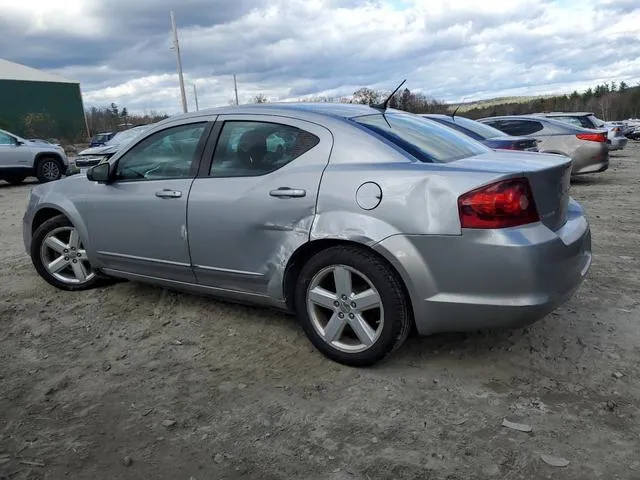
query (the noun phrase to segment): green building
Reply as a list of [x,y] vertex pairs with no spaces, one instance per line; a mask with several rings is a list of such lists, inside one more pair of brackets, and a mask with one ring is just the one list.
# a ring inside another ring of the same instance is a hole
[[0,128],[10,131],[26,138],[53,138],[70,140],[87,137],[84,111],[79,83],[72,81],[19,64],[0,59]]

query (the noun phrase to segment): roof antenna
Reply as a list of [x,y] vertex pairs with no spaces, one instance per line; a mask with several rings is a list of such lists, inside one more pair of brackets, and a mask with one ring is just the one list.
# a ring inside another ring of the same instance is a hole
[[452,118],[453,119],[454,119],[457,112],[462,105],[463,105],[466,98],[467,97],[463,97],[460,104],[458,104],[458,105],[455,109],[451,116]]
[[406,78],[384,101],[383,103],[379,104],[371,105],[371,107],[382,111],[386,111],[388,107],[388,105],[391,99],[397,92],[406,82]]

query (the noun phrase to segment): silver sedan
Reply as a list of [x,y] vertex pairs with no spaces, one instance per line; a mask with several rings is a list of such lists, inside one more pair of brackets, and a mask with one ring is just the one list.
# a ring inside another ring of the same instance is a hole
[[583,208],[569,196],[571,160],[563,156],[493,151],[459,132],[408,113],[358,105],[322,104],[270,104],[217,109],[177,116],[157,124],[107,161],[80,175],[33,187],[23,222],[25,247],[42,279],[63,290],[81,290],[121,278],[294,312],[312,343],[330,359],[357,366],[374,364],[398,348],[414,328],[417,334],[524,326],[540,319],[571,297],[583,280],[591,263],[591,233]]
[[520,115],[516,116],[491,117],[478,120],[511,135],[521,135],[537,139],[539,152],[566,155],[572,159],[572,175],[576,175],[605,172],[609,166],[609,147],[606,130],[594,130],[572,125],[562,121],[535,115]]

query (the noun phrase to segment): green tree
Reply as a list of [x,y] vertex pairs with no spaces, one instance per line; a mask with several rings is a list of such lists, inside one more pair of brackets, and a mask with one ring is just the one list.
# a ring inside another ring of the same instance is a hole
[[28,138],[34,138],[47,139],[52,138],[57,130],[56,122],[48,113],[44,112],[38,113],[30,113],[24,116],[22,120],[22,131],[24,136]]
[[268,102],[268,98],[262,93],[260,93],[254,97],[254,103],[260,104],[262,103],[266,103]]
[[618,90],[619,93],[623,93],[627,91],[628,89],[628,85],[625,81],[621,81],[619,85]]
[[372,105],[380,102],[380,94],[376,91],[370,88],[365,87],[359,89],[353,93],[353,103],[365,104],[366,105]]

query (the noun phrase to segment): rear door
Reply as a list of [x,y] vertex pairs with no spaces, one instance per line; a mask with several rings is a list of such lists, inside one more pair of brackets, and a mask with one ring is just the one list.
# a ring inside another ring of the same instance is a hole
[[278,116],[256,115],[222,115],[218,119],[210,144],[207,148],[201,170],[192,187],[188,204],[188,230],[191,258],[198,283],[226,290],[259,295],[281,294],[282,271],[293,251],[308,240],[316,208],[317,194],[323,172],[328,162],[333,142],[330,131],[316,124]]

